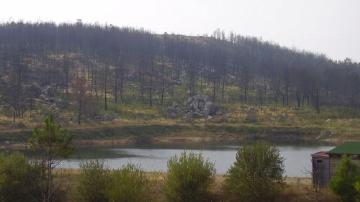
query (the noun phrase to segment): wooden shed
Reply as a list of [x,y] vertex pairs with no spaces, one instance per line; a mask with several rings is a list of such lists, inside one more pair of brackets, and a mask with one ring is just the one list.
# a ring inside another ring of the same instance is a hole
[[338,146],[331,150],[326,152],[318,152],[312,155],[312,172],[313,182],[315,186],[323,187],[327,186],[331,179],[331,177],[335,175],[337,165],[340,163],[341,159],[344,155],[349,156],[354,162],[360,166],[360,142],[348,142]]
[[312,174],[313,184],[316,186],[320,187],[324,187],[329,183],[330,175],[329,171],[330,171],[329,167],[330,165],[329,160],[329,156],[328,152],[321,151],[314,154],[312,154]]

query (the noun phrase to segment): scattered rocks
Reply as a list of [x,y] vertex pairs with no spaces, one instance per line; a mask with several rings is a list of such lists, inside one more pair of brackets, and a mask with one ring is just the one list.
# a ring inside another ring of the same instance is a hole
[[41,90],[38,101],[45,106],[48,110],[49,111],[58,111],[63,108],[67,107],[69,103],[67,101],[60,97],[56,96],[56,88],[50,85],[41,89]]
[[41,91],[40,98],[46,101],[50,101],[51,103],[51,100],[55,97],[56,91],[56,89],[52,86],[48,85],[50,86],[47,86],[41,89]]
[[193,118],[200,117],[210,117],[224,114],[224,112],[220,110],[220,108],[212,102],[208,96],[204,95],[196,95],[189,98],[188,99],[185,103],[185,116],[188,117],[195,117]]

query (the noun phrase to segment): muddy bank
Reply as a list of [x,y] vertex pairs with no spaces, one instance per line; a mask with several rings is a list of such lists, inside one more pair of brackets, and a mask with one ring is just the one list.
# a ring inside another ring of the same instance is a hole
[[156,136],[158,135],[150,136],[132,136],[120,138],[105,139],[81,140],[75,140],[76,145],[85,146],[128,146],[132,145],[136,146],[147,145],[186,145],[217,144],[236,144],[241,143],[252,142],[262,140],[277,144],[324,144],[327,142],[318,141],[314,141],[314,139],[310,137],[304,137],[297,134],[206,134],[198,135],[184,134],[180,133],[178,134],[173,134],[166,135]]
[[[185,144],[189,145],[194,144],[217,144],[221,143],[232,144],[249,142],[253,142],[259,140],[263,140],[277,144],[334,144],[338,139],[319,139],[319,130],[315,128],[309,128],[303,129],[287,127],[278,128],[259,128],[229,125],[210,125],[206,126],[202,125],[127,125],[129,126],[111,127],[73,128],[68,131],[74,135],[74,141],[76,146],[117,146],[140,145],[181,145]],[[31,130],[18,130],[14,131],[0,131],[0,148],[4,149],[11,148],[24,148],[31,134]]]

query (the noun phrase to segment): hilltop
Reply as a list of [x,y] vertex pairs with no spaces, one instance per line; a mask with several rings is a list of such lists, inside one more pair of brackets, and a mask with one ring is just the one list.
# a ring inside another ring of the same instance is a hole
[[[211,36],[187,36],[172,34],[155,34],[144,30],[87,24],[67,24],[10,22],[0,25],[0,125],[2,141],[21,143],[32,128],[38,125],[46,114],[54,113],[57,119],[79,135],[79,140],[113,140],[125,136],[133,142],[160,141],[154,137],[163,134],[172,136],[175,141],[186,141],[186,137],[200,137],[201,142],[213,136],[215,141],[221,139],[238,140],[263,138],[275,140],[280,136],[279,141],[289,141],[293,142],[317,139],[333,142],[357,138],[359,133],[360,75],[360,64],[347,59],[343,61],[334,61],[325,56],[291,49],[250,37],[246,37],[232,33],[227,34],[218,30]],[[182,111],[187,100],[196,95],[207,95],[211,101],[224,112],[220,116],[186,117]],[[180,112],[174,117],[169,117],[168,110],[175,106],[179,106]],[[153,138],[142,138],[148,134],[154,134]]]

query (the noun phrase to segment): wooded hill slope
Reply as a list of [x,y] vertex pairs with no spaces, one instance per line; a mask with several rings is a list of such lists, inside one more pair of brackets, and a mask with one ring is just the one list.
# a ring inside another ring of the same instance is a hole
[[80,124],[81,119],[93,118],[108,111],[110,107],[126,104],[140,104],[144,110],[148,107],[166,107],[175,102],[182,103],[189,97],[198,94],[207,94],[217,104],[240,103],[259,106],[275,104],[299,108],[310,106],[319,112],[322,106],[342,106],[357,109],[360,103],[360,64],[347,59],[343,61],[334,61],[322,55],[290,49],[254,38],[246,37],[232,33],[226,34],[218,30],[211,36],[186,36],[170,34],[155,34],[147,31],[130,28],[123,28],[79,23],[73,24],[33,23],[11,22],[0,25],[0,113],[13,117],[14,121],[26,114],[30,116],[52,110],[75,117]]

